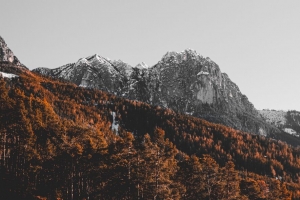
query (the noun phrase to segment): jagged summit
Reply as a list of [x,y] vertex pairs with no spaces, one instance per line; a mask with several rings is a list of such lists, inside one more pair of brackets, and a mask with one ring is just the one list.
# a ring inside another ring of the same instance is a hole
[[194,50],[190,49],[185,49],[185,50],[180,52],[170,51],[165,54],[162,58],[161,60],[164,61],[171,59],[171,58],[181,60],[185,60],[189,58],[193,58],[202,57],[201,55]]
[[185,50],[180,52],[170,51],[165,54],[159,62],[160,63],[164,63],[167,65],[171,65],[178,64],[184,62],[193,62],[195,66],[196,65],[210,66],[214,66],[215,68],[219,68],[217,64],[208,57],[205,58],[196,51],[191,49],[185,49]]
[[11,50],[7,45],[2,37],[0,35],[0,62],[8,62],[18,66],[22,68],[28,69],[19,61],[19,60],[14,54]]
[[101,57],[97,54],[90,56],[79,59],[77,63],[76,64],[76,65],[81,64],[86,64],[91,66],[93,65],[102,64],[106,62],[106,60],[102,57]]
[[97,62],[104,63],[108,61],[109,59],[103,57],[97,54],[93,54],[95,55],[87,57],[85,59],[90,62]]
[[143,62],[140,63],[135,66],[135,68],[143,69],[147,69],[150,67],[148,65]]

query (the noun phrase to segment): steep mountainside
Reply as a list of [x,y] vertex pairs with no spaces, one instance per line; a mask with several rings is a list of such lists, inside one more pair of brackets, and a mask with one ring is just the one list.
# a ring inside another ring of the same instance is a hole
[[209,58],[205,58],[192,50],[188,49],[182,52],[168,52],[154,67],[149,67],[143,63],[133,67],[121,61],[112,61],[97,55],[81,59],[74,64],[70,64],[54,69],[50,69],[38,68],[32,71],[56,78],[60,78],[68,80],[80,86],[99,89],[127,98],[142,101],[150,104],[172,109],[179,112],[188,114],[208,120],[212,122],[219,123],[241,130],[263,135],[279,132],[279,130],[266,122],[257,111],[245,95],[243,95],[236,84],[231,81],[229,77],[225,73],[221,73],[219,66]]
[[12,63],[20,67],[25,68],[26,68],[18,59],[10,49],[7,45],[2,37],[0,35],[0,62],[7,62]]
[[154,104],[161,104],[184,113],[189,113],[195,116],[203,118],[211,121],[220,123],[242,130],[264,135],[271,130],[264,124],[264,120],[260,118],[257,111],[247,97],[241,93],[237,85],[231,81],[229,77],[225,73],[221,73],[219,66],[209,58],[205,58],[201,56],[194,51],[188,50],[180,53],[172,52],[167,53],[157,65],[153,67],[153,74],[156,76],[159,83],[159,97],[155,96],[155,90],[152,94]]
[[263,109],[265,110],[260,110],[259,112],[264,119],[266,119],[267,122],[273,125],[274,125],[285,132],[298,137],[300,136],[300,112],[298,111],[293,110],[291,111],[283,111],[271,110]]

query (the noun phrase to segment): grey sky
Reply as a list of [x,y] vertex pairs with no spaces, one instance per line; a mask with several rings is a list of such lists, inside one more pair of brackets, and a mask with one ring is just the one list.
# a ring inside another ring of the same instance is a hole
[[209,57],[219,65],[222,72],[227,73],[254,105],[258,109],[295,109],[300,111],[300,13],[300,1],[253,0],[249,1],[232,0],[206,1],[173,0],[153,1],[134,0],[104,1],[28,0],[0,0],[0,34],[20,60],[24,64],[31,69],[38,67],[45,67],[54,68],[71,62],[75,62],[80,58],[98,53],[98,54],[111,59],[120,59],[134,66],[142,61],[151,66],[160,60],[167,51],[181,51],[187,48],[193,49],[205,57]]

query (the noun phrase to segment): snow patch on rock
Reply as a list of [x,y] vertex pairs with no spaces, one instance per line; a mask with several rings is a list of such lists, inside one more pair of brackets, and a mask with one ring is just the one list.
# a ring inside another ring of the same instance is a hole
[[112,131],[116,130],[115,131],[118,136],[118,131],[119,125],[117,121],[115,119],[116,113],[115,112],[111,112],[113,119],[112,125],[111,127]]
[[3,76],[1,77],[10,78],[18,77],[18,75],[12,74],[10,73],[0,72],[0,76],[1,75]]
[[148,65],[143,62],[139,63],[138,65],[134,66],[139,69],[147,69],[150,67]]
[[290,128],[284,128],[283,131],[289,134],[293,135],[297,135],[297,132],[294,130]]
[[197,75],[197,76],[202,75],[209,75],[209,73],[208,72],[200,71]]
[[266,136],[267,136],[267,135],[264,129],[260,128],[259,129],[259,135]]

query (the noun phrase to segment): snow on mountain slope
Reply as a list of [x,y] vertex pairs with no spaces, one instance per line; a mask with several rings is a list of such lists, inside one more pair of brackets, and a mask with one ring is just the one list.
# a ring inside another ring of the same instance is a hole
[[17,77],[19,76],[14,74],[2,72],[0,70],[0,76],[7,78],[12,78]]
[[290,128],[284,128],[283,131],[292,135],[297,135],[298,137],[300,136],[296,134],[298,133],[294,130]]
[[143,62],[139,63],[138,65],[134,66],[139,69],[147,69],[150,67],[148,65]]

